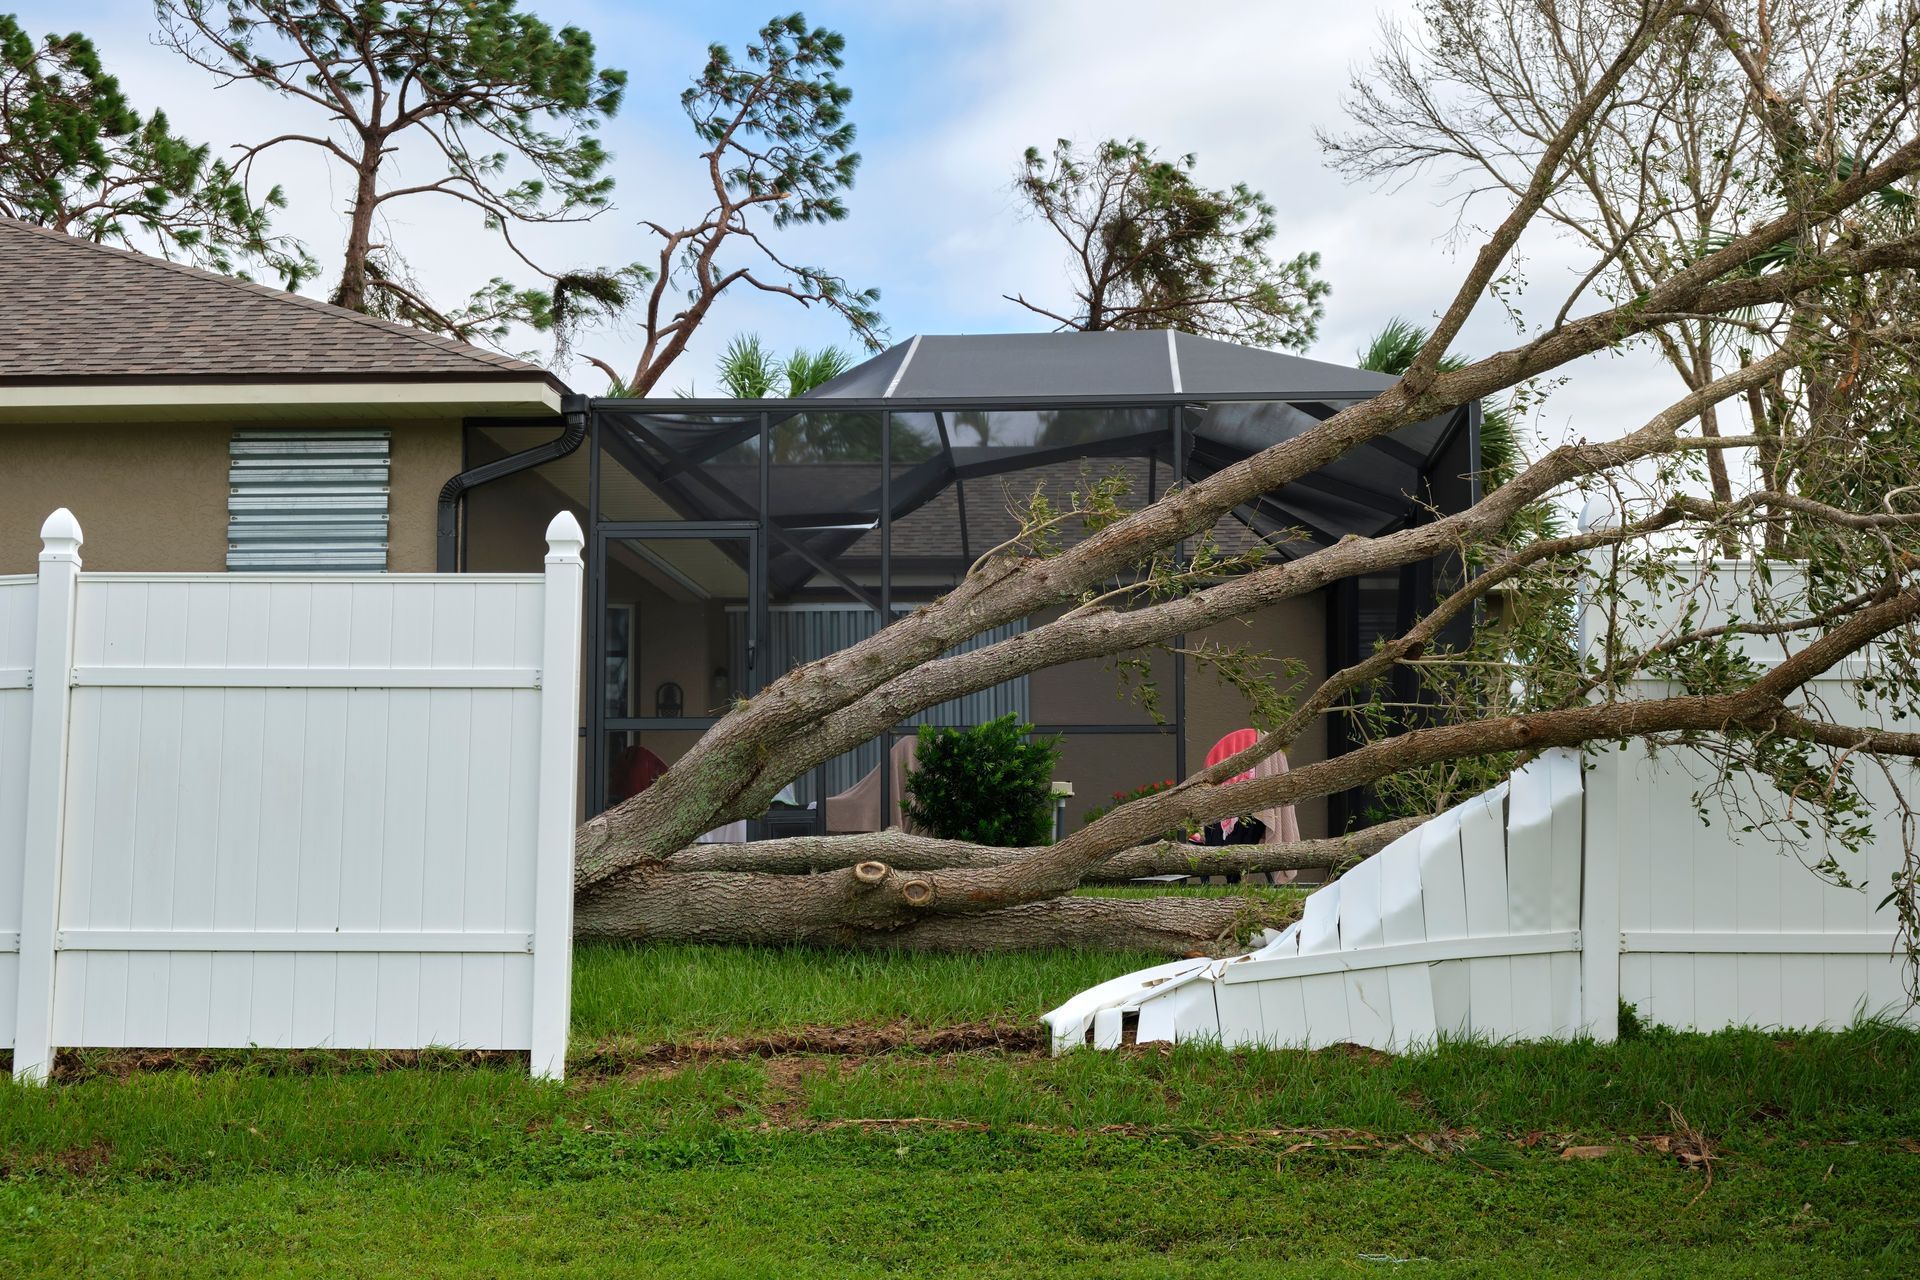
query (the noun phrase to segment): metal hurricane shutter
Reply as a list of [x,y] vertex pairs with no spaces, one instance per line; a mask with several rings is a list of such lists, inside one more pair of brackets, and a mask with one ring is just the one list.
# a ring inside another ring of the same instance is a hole
[[229,571],[326,571],[383,570],[387,567],[390,475],[390,432],[382,430],[236,430],[230,444],[228,566]]

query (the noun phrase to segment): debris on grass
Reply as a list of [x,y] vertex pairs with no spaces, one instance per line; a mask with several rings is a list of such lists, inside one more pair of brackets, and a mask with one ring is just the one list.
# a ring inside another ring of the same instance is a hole
[[1714,1162],[1719,1158],[1716,1150],[1705,1134],[1692,1125],[1676,1107],[1669,1103],[1667,1107],[1674,1132],[1654,1139],[1651,1144],[1655,1151],[1674,1156],[1683,1167],[1698,1170],[1703,1174],[1704,1180],[1701,1188],[1689,1203],[1690,1208],[1712,1187],[1714,1178]]

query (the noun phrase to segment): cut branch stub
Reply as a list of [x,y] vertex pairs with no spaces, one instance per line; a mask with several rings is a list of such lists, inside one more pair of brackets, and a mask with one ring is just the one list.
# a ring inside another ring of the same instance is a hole
[[936,886],[930,881],[918,878],[911,878],[903,881],[900,886],[901,895],[905,902],[911,907],[924,907],[930,905],[937,895]]
[[884,862],[869,860],[855,864],[853,874],[856,880],[863,884],[871,886],[878,885],[886,881],[891,874],[891,870]]

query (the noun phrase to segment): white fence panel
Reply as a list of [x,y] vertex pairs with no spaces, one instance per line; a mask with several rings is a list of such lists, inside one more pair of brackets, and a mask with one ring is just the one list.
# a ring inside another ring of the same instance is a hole
[[[1505,822],[1501,804],[1510,788],[1505,786],[1485,797],[1469,800],[1462,806],[1461,835],[1462,861],[1466,887],[1467,929],[1464,936],[1477,939],[1503,936],[1511,933],[1506,860]],[[1513,961],[1504,953],[1467,960],[1468,1029],[1473,1034],[1485,1037],[1500,1036],[1513,1022]]]
[[[545,575],[309,575],[79,574],[71,589],[69,660],[43,634],[31,691],[8,679],[37,624],[15,620],[21,599],[32,614],[36,583],[0,580],[0,932],[28,886],[27,953],[6,977],[5,1032],[23,1027],[15,1074],[42,1075],[53,1046],[416,1048],[430,1046],[530,1049],[537,1074],[561,1074],[566,1028],[582,562],[579,526],[565,514],[554,521]],[[65,736],[64,750],[35,741],[27,754],[61,767],[29,772],[14,764],[21,702]],[[38,844],[15,794],[31,786],[46,791]],[[35,911],[47,913],[51,936],[34,936]],[[59,585],[42,570],[41,599]],[[39,956],[51,973],[28,973]]]
[[[1758,813],[1783,811],[1783,797],[1757,794],[1753,778],[1738,774],[1723,785],[1700,757],[1682,748],[1651,753],[1633,745],[1598,754],[1593,771],[1589,814],[1589,868],[1607,857],[1618,858],[1619,996],[1653,1023],[1685,1029],[1712,1030],[1733,1025],[1773,1028],[1841,1027],[1863,1015],[1911,1018],[1896,943],[1898,924],[1893,906],[1882,906],[1902,853],[1897,802],[1879,766],[1862,767],[1857,779],[1879,826],[1865,847],[1853,853],[1814,834],[1803,846],[1769,830],[1741,831]],[[1811,695],[1832,708],[1848,705],[1844,680],[1817,681]],[[1911,796],[1920,784],[1912,765],[1890,763],[1902,791]],[[1855,887],[1845,887],[1811,867],[1829,855]]]

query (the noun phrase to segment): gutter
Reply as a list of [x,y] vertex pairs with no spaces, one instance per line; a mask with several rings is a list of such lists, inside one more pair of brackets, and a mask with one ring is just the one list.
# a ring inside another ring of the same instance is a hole
[[561,398],[563,430],[556,438],[456,474],[443,486],[438,499],[436,570],[443,573],[457,572],[459,567],[459,517],[461,500],[469,491],[479,486],[568,455],[577,450],[586,439],[588,431],[588,397],[577,394],[567,394]]

